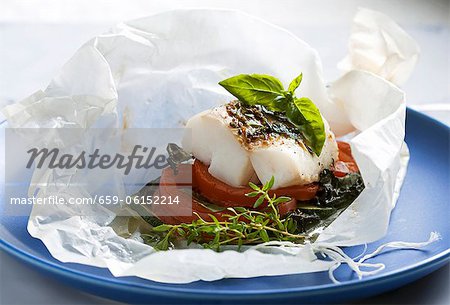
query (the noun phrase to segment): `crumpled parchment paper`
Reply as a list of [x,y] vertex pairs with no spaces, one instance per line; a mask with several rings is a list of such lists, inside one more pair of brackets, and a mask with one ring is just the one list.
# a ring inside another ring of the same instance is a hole
[[[119,24],[109,32],[94,38],[80,48],[46,89],[2,110],[10,127],[120,127],[126,115],[129,127],[180,127],[194,114],[232,99],[217,83],[222,79],[241,73],[262,73],[274,75],[286,84],[302,71],[304,76],[299,92],[316,103],[338,136],[351,133],[348,139],[366,185],[365,189],[352,205],[321,233],[317,243],[326,242],[337,246],[356,245],[380,239],[385,233],[406,171],[409,155],[404,141],[405,123],[405,94],[393,84],[407,79],[417,59],[418,47],[391,19],[377,12],[361,9],[355,17],[345,74],[326,88],[322,75],[321,61],[316,51],[306,43],[287,31],[241,12],[225,10],[190,9],[172,11]],[[290,255],[275,248],[249,249],[244,252],[226,251],[219,253],[203,249],[188,249],[159,252],[140,242],[138,234],[126,239],[117,235],[110,225],[116,215],[107,209],[99,209],[96,217],[73,216],[69,211],[45,211],[34,205],[28,225],[29,234],[41,240],[57,260],[108,268],[116,277],[132,275],[152,280],[171,283],[184,283],[200,280],[210,281],[228,277],[249,277],[322,271],[329,269],[333,262],[320,260],[315,255],[315,244],[309,244],[290,250]],[[44,172],[34,176],[34,182],[49,182],[52,176]]]
[[403,84],[408,78],[415,66],[419,57],[420,49],[416,42],[401,27],[388,17],[381,13],[367,9],[361,8],[353,21],[352,33],[350,39],[349,53],[347,57],[339,63],[339,67],[345,71],[359,69],[372,72],[384,78],[397,85]]

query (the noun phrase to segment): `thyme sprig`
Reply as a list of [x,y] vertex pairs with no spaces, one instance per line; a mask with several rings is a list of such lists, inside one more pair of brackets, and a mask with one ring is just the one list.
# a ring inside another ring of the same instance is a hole
[[248,185],[254,190],[246,195],[250,197],[258,197],[255,202],[254,208],[258,207],[266,201],[268,208],[263,211],[246,209],[242,207],[228,208],[229,213],[223,214],[222,219],[217,219],[213,214],[208,214],[210,219],[204,219],[198,214],[195,215],[199,218],[189,223],[184,223],[176,225],[162,224],[153,228],[153,232],[158,234],[141,234],[144,241],[159,250],[167,250],[174,247],[177,241],[182,239],[186,240],[188,245],[194,242],[206,248],[220,251],[221,247],[227,245],[237,245],[239,250],[244,245],[273,241],[288,241],[298,243],[304,242],[307,236],[299,233],[297,224],[295,219],[289,217],[281,219],[278,206],[281,203],[291,200],[289,197],[270,195],[269,191],[272,187],[274,183],[274,176],[266,183],[261,187],[251,183]]

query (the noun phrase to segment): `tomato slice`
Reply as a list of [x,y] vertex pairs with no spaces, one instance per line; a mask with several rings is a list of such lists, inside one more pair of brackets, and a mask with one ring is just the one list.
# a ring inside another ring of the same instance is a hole
[[[212,221],[211,214],[220,221],[224,221],[229,218],[225,215],[230,215],[231,212],[226,210],[226,205],[223,211],[212,211],[202,204],[184,189],[180,181],[187,181],[186,178],[191,172],[190,165],[184,164],[178,167],[178,173],[175,175],[172,169],[168,168],[164,169],[160,181],[159,190],[153,195],[160,196],[170,196],[174,199],[177,195],[179,203],[176,205],[152,205],[152,212],[163,222],[167,224],[171,224],[190,223],[200,216],[203,220]],[[294,198],[287,202],[279,204],[279,210],[281,217],[297,208],[296,201]],[[264,204],[259,208],[262,210],[266,209],[268,205]],[[193,179],[193,187],[197,186],[197,179]],[[250,199],[252,204],[249,207],[253,206],[255,199],[243,196]]]
[[[221,181],[210,174],[206,165],[198,160],[195,160],[193,167],[193,180],[195,181],[194,188],[195,189],[210,202],[225,207],[252,207],[256,199],[244,195],[253,191],[250,187],[233,187]],[[313,199],[318,189],[318,185],[315,183],[302,186],[283,187],[269,192],[271,196],[275,193],[279,196],[287,196],[301,201]]]
[[339,152],[338,159],[333,166],[333,172],[336,177],[342,177],[350,173],[356,173],[360,171],[352,155],[350,146],[347,142],[337,141]]
[[[227,219],[226,215],[231,213],[225,209],[228,207],[244,207],[252,209],[255,201],[255,197],[248,197],[244,195],[253,191],[250,187],[232,187],[212,176],[208,171],[208,167],[197,159],[193,165],[187,164],[178,165],[178,173],[175,175],[172,169],[166,168],[163,172],[161,177],[159,190],[155,195],[178,197],[179,201],[179,205],[153,205],[152,210],[164,223],[171,224],[189,223],[198,218],[197,214],[205,220],[212,221],[211,215],[215,216],[219,221],[223,221]],[[309,200],[314,198],[319,187],[317,183],[314,183],[302,186],[295,186],[280,188],[269,192],[271,196],[275,193],[279,196],[287,196],[293,199],[279,205],[280,215],[284,216],[288,213],[296,209],[297,200],[302,201]],[[358,167],[352,156],[350,145],[347,143],[338,141],[339,156],[333,167],[333,171],[336,177],[342,177],[350,173],[359,171]],[[184,189],[189,184],[188,182],[192,176],[192,189],[199,193],[209,202],[224,208],[224,211],[211,211]],[[263,210],[267,208],[267,204],[263,203],[257,210]],[[185,215],[183,216],[172,216],[174,215]]]

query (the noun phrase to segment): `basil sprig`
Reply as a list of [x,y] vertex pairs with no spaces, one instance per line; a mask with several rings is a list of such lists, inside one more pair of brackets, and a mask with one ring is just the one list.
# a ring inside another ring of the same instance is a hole
[[324,123],[321,115],[318,109],[310,99],[305,97],[297,98],[294,91],[300,86],[303,75],[301,74],[294,79],[290,84],[287,91],[284,88],[283,84],[276,78],[272,76],[263,74],[241,74],[224,80],[218,83],[223,87],[240,101],[245,104],[250,105],[261,105],[272,111],[284,112],[291,123],[295,125],[303,134],[309,146],[318,157],[321,153],[326,137]]

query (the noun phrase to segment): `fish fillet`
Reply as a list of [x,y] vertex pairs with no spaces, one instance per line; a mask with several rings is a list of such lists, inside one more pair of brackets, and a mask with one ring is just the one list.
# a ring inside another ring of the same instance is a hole
[[202,112],[189,119],[186,126],[187,130],[182,143],[183,148],[199,160],[208,165],[210,174],[233,187],[247,186],[249,182],[267,182],[273,175],[275,179],[274,189],[294,185],[302,185],[318,181],[321,172],[332,165],[338,154],[337,142],[325,119],[326,141],[319,157],[312,153],[302,141],[287,136],[272,133],[263,141],[256,141],[250,145],[243,140],[242,133],[237,126],[226,104],[213,109]]

